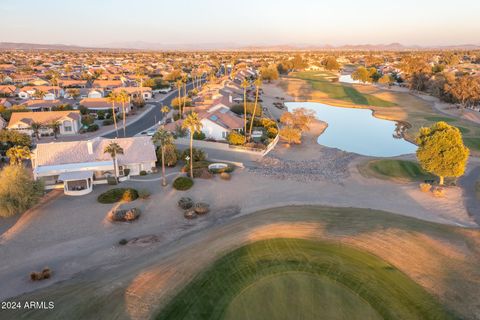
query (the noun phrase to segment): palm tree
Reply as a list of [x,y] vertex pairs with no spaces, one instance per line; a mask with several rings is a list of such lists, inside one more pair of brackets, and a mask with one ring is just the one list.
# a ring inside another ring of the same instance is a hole
[[162,126],[155,132],[156,133],[152,136],[152,140],[154,144],[155,144],[159,143],[160,145],[161,150],[162,172],[162,185],[166,187],[167,183],[165,173],[165,146],[173,144],[173,139],[174,141],[173,135]]
[[251,119],[250,127],[249,132],[249,139],[251,139],[251,136],[253,127],[253,123],[255,118],[257,105],[258,104],[259,90],[262,83],[262,81],[260,77],[255,80],[254,84],[256,88],[256,93],[254,106],[253,113]]
[[44,126],[41,123],[37,122],[32,122],[30,126],[34,134],[38,141],[39,139],[40,141],[40,135],[39,133],[40,129]]
[[116,116],[115,103],[119,101],[119,98],[118,93],[112,91],[108,97],[108,101],[112,103],[112,115],[116,132],[116,136],[118,139],[118,129],[117,125]]
[[191,112],[186,118],[183,122],[182,124],[182,128],[184,129],[188,129],[190,134],[190,176],[193,180],[193,160],[194,162],[193,155],[193,137],[196,132],[200,132],[202,128],[202,123],[201,123],[197,113],[195,112]]
[[168,115],[168,113],[170,110],[171,109],[167,106],[162,106],[161,110],[162,116],[163,119],[167,113]]
[[244,79],[241,85],[242,88],[244,88],[244,127],[244,131],[245,141],[246,143],[247,127],[247,101],[246,97],[247,89],[250,85],[250,83],[245,79]]
[[182,82],[181,80],[177,80],[176,84],[178,92],[178,104],[180,116],[180,118],[183,118],[183,115],[181,101],[181,94]]
[[33,93],[33,97],[40,100],[44,98],[43,97],[48,93],[44,91],[39,89],[35,89],[35,92]]
[[124,154],[124,151],[122,147],[116,142],[112,141],[104,148],[104,153],[109,153],[113,161],[114,167],[115,177],[118,181],[118,170],[117,155],[120,154]]
[[10,164],[13,165],[21,165],[23,160],[25,159],[29,159],[30,157],[30,149],[26,146],[15,146],[7,150],[6,155],[10,160]]
[[183,104],[182,110],[184,111],[184,110],[186,106],[187,93],[186,88],[186,84],[188,80],[187,76],[185,75],[182,80],[183,84],[184,93]]
[[130,98],[129,94],[124,90],[121,90],[118,94],[117,92],[118,100],[118,101],[122,103],[123,124],[123,127],[124,137],[126,137],[126,111],[125,104],[129,102]]
[[54,139],[56,140],[57,138],[57,134],[58,134],[60,130],[61,124],[58,120],[52,120],[48,125],[49,128],[53,131],[54,135]]

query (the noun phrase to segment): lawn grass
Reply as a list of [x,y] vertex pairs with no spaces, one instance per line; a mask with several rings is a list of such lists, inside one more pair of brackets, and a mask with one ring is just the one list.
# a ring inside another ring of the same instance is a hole
[[[156,319],[246,319],[243,315],[250,314],[256,319],[318,319],[317,315],[324,309],[329,319],[347,319],[353,316],[359,319],[381,318],[386,319],[454,319],[455,317],[444,309],[434,297],[429,294],[420,286],[390,264],[373,255],[349,246],[325,241],[317,241],[294,239],[272,239],[255,242],[228,253],[199,275],[189,284],[157,315]],[[246,306],[243,302],[256,301]],[[305,279],[308,275],[311,279]]]
[[390,179],[408,182],[422,181],[435,179],[435,176],[423,170],[418,163],[412,161],[402,160],[396,160],[386,159],[384,160],[373,160],[359,166],[359,171],[365,176],[372,176],[383,179]]
[[436,116],[427,116],[426,115],[425,120],[434,122],[438,122],[443,121],[448,123],[452,122],[456,122],[458,120],[453,118],[448,117]]
[[389,102],[371,95],[362,93],[357,90],[353,86],[332,81],[336,76],[328,76],[328,74],[315,72],[299,72],[292,74],[292,77],[308,81],[312,87],[313,90],[318,90],[328,95],[329,98],[345,101],[357,105],[387,107],[395,106],[395,103]]
[[466,146],[472,150],[480,150],[480,137],[463,137],[464,143]]

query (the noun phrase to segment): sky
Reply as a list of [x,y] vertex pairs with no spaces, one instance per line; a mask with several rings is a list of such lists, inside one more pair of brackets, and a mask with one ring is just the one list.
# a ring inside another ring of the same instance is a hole
[[399,1],[383,0],[288,0],[94,0],[0,0],[0,42],[22,42],[48,44],[56,43],[93,46],[140,41],[144,42],[170,44],[193,44],[282,45],[286,44],[303,45],[384,44],[398,42],[407,45],[429,46],[433,45],[480,44],[480,0],[405,0]]

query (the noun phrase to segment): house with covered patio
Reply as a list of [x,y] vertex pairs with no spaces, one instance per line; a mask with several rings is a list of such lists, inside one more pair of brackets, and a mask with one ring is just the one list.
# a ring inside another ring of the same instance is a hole
[[[108,177],[114,177],[116,172],[121,181],[129,178],[130,175],[139,175],[141,171],[150,172],[155,168],[156,156],[154,145],[149,137],[131,137],[114,139],[96,138],[92,140],[63,142],[39,143],[32,153],[31,159],[34,178],[43,180],[46,189],[52,189],[63,188],[66,195],[83,195],[91,192],[94,185],[107,183]],[[117,143],[123,150],[123,154],[117,154],[118,168],[109,154],[104,152],[105,148],[112,142]]]

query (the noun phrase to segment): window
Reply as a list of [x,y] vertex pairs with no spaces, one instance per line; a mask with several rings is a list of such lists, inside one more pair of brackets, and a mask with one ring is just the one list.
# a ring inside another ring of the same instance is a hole
[[65,132],[71,132],[72,131],[72,127],[70,126],[65,126],[64,129]]
[[224,131],[222,133],[222,138],[225,138],[226,139],[228,135],[228,132]]

